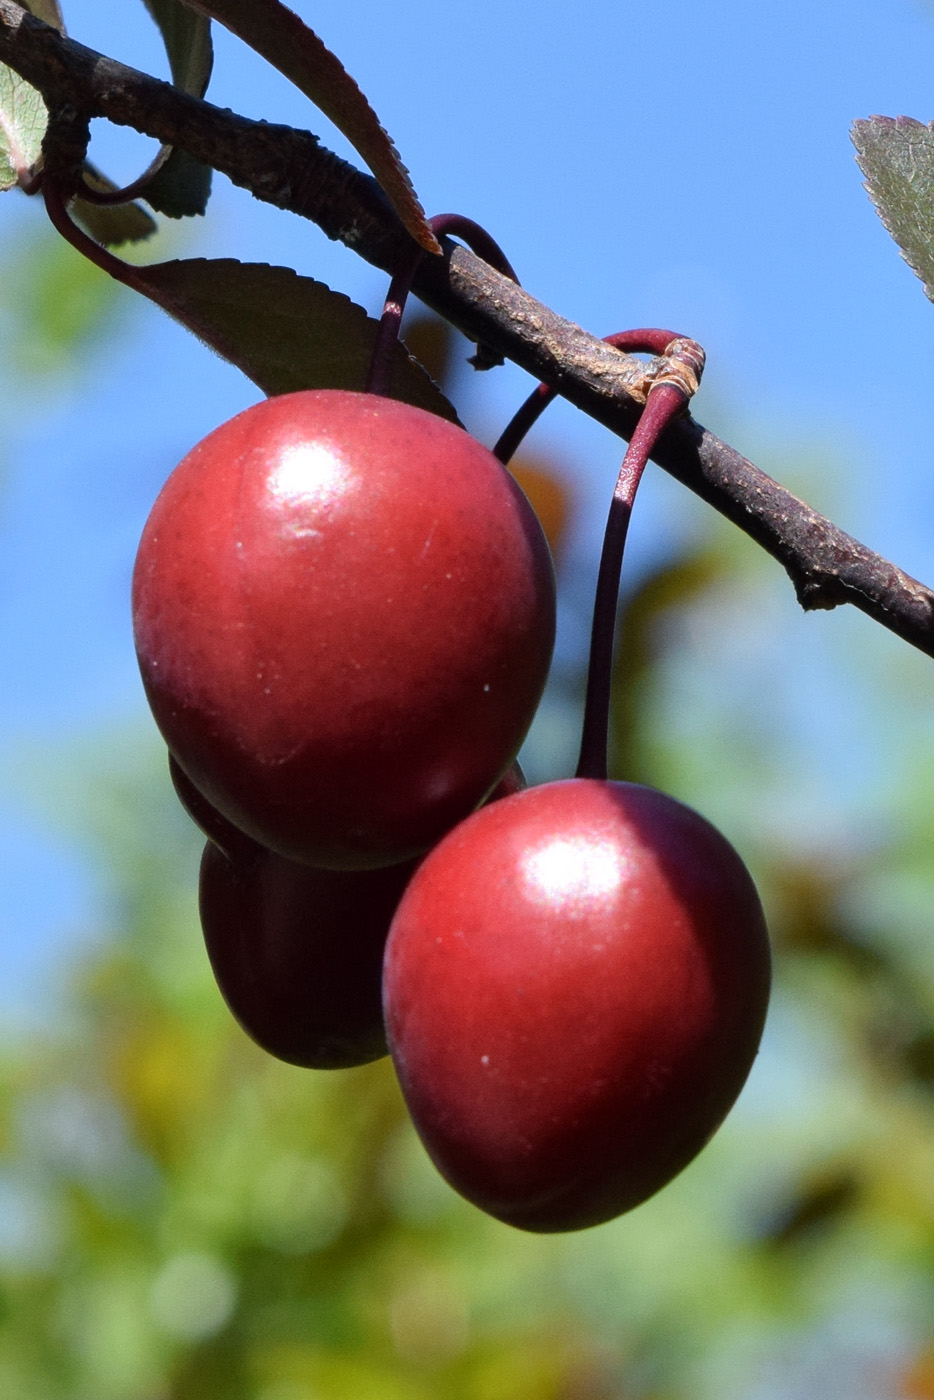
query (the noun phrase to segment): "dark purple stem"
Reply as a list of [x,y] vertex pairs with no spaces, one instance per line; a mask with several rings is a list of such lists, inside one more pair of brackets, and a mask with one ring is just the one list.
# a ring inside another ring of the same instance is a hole
[[684,408],[689,398],[683,389],[669,382],[660,382],[650,390],[643,412],[623,460],[609,511],[596,588],[583,728],[577,776],[603,780],[607,779],[607,747],[613,654],[619,586],[625,543],[634,500],[647,461],[658,439],[671,419]]
[[541,382],[524,402],[505,428],[493,449],[493,453],[502,464],[507,465],[524,438],[546,408],[557,395],[556,390]]
[[673,341],[687,339],[672,331],[656,328],[638,328],[616,333],[603,337],[605,342],[628,354],[645,353],[657,356],[665,355]]
[[385,397],[390,397],[393,360],[398,343],[401,323],[406,303],[415,273],[425,253],[419,247],[407,263],[392,277],[376,334],[364,392]]
[[[665,427],[686,405],[703,371],[704,353],[697,343],[660,328],[640,328],[605,336],[605,342],[626,353],[649,353],[665,360],[651,389],[621,466],[609,512],[596,587],[583,729],[577,776],[607,780],[607,744],[614,640],[620,578],[625,543],[634,500],[646,463]],[[547,385],[540,383],[514,416],[493,449],[495,456],[505,465],[556,393]]]
[[497,271],[519,285],[519,279],[500,246],[480,224],[460,214],[447,213],[428,219],[432,230],[439,239],[446,236],[458,238],[469,246],[475,254]]
[[74,223],[69,214],[62,194],[57,184],[45,174],[42,180],[41,189],[49,219],[60,235],[90,261],[118,281],[152,300],[152,291],[132,266],[122,261],[92,239]]
[[[407,263],[397,271],[392,278],[375,339],[366,385],[365,392],[389,397],[391,388],[392,366],[405,307],[414,277],[424,255],[424,250],[418,248]],[[518,283],[518,278],[499,245],[480,225],[462,215],[442,214],[429,219],[429,224],[438,239],[447,236],[459,237],[481,258],[497,271]]]
[[227,358],[233,360],[235,355],[224,344],[215,327],[203,326],[191,309],[180,304],[168,293],[151,284],[147,279],[145,268],[137,268],[121,260],[79,228],[69,214],[65,196],[58,182],[45,169],[41,176],[41,189],[50,221],[63,238],[85,257],[115,280],[143,296],[193,331]]
[[106,206],[125,204],[131,202],[143,195],[166,160],[158,158],[141,175],[126,187],[115,190],[97,190],[83,176],[76,192],[78,197],[92,204]]

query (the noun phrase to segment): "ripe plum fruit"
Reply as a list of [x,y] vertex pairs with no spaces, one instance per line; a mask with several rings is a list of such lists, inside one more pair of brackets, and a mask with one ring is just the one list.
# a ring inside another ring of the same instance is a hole
[[241,850],[233,860],[208,839],[202,856],[199,893],[200,917],[209,960],[223,998],[245,1032],[267,1052],[289,1063],[318,1070],[361,1065],[387,1054],[379,989],[383,952],[390,921],[416,862],[363,871],[323,870],[288,860],[256,844],[250,857]]
[[770,955],[763,914],[751,876],[725,837],[694,811],[651,787],[579,777],[530,789],[470,816],[423,859],[393,918],[384,965],[384,1012],[390,1050],[414,1124],[437,1167],[455,1189],[489,1214],[520,1228],[544,1233],[576,1229],[606,1221],[646,1200],[686,1166],[714,1133],[738,1095],[757,1052],[769,995]]
[[389,923],[416,862],[369,871],[350,872],[318,869],[282,858],[248,837],[212,808],[170,755],[170,774],[183,807],[208,838],[200,861],[199,912],[208,957],[221,994],[241,1028],[265,1051],[284,1061],[307,1068],[328,1069],[362,1065],[387,1054],[380,997],[382,959]]
[[485,799],[512,761],[534,714],[547,673],[554,637],[554,577],[546,542],[527,499],[494,456],[459,427],[411,406],[378,396],[333,390],[301,392],[265,400],[210,433],[176,468],[154,505],[140,543],[133,583],[134,632],[143,682],[157,723],[181,768],[213,807],[256,841],[283,857],[316,866],[352,869],[390,865],[420,854]]
[[[170,756],[170,774],[183,807],[208,838],[200,865],[199,911],[207,952],[217,984],[232,1014],[249,1037],[274,1057],[305,1068],[328,1069],[361,1065],[387,1054],[381,1003],[381,977],[384,946],[393,914],[417,861],[369,871],[340,871],[319,869],[285,859],[257,844],[214,810]],[[494,798],[521,790],[525,780],[515,763],[493,793]]]

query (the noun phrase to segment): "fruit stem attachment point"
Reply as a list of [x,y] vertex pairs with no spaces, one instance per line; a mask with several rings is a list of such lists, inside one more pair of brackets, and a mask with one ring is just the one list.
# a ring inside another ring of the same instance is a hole
[[[376,335],[364,392],[390,397],[392,366],[406,302],[417,270],[425,253],[425,249],[418,248],[392,278]],[[512,267],[499,245],[480,225],[464,216],[450,213],[435,216],[427,221],[436,237],[452,236],[462,239],[475,253],[492,267],[518,284],[518,279]],[[474,363],[480,368],[503,362],[479,345]]]
[[[640,328],[605,336],[603,341],[627,354],[648,353],[660,358],[658,365],[646,367],[646,380],[649,388],[658,383],[671,382],[681,386],[689,399],[699,386],[706,355],[699,343],[669,331],[655,328]],[[557,395],[557,390],[541,382],[521,406],[507,425],[493,449],[493,455],[506,466],[545,409]]]
[[[649,457],[665,428],[685,407],[698,384],[704,361],[704,352],[697,343],[678,336],[667,343],[658,375],[649,391],[643,411],[624,458],[611,501],[596,585],[584,718],[577,776],[606,780],[609,717],[618,594],[625,543],[636,493]],[[658,351],[647,339],[665,333],[639,331],[612,338],[614,344],[625,349]],[[641,344],[633,341],[636,336],[643,337]]]
[[405,306],[417,268],[426,254],[422,248],[418,248],[404,265],[392,277],[377,330],[364,392],[384,397],[390,397],[393,362]]

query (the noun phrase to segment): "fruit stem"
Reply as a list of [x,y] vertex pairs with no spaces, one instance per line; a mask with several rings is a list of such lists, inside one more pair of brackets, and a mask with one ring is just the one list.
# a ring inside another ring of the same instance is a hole
[[[365,392],[390,397],[393,362],[405,306],[414,277],[425,251],[418,247],[408,260],[392,277],[374,343]],[[475,253],[496,270],[518,283],[515,272],[496,241],[478,224],[464,216],[450,213],[435,216],[427,221],[437,238],[448,236],[460,237]],[[475,364],[487,366],[498,361],[479,345]]]
[[393,275],[377,329],[364,392],[384,397],[390,397],[393,360],[399,340],[399,333],[406,302],[415,273],[426,251],[419,247],[411,256],[406,264]]
[[150,299],[155,300],[151,289],[131,265],[116,257],[77,226],[70,215],[58,184],[44,172],[41,184],[41,189],[49,219],[59,234],[90,261],[116,280]]
[[[623,554],[634,500],[646,463],[666,426],[677,413],[682,411],[699,384],[705,357],[702,348],[694,341],[659,328],[641,328],[607,335],[604,341],[625,353],[648,353],[663,360],[653,377],[642,414],[621,466],[609,512],[596,587],[583,729],[577,776],[606,779],[609,714],[616,615]],[[518,410],[497,441],[492,453],[506,466],[525,436],[557,393],[552,387],[541,382]]]
[[147,280],[145,267],[138,268],[118,258],[79,228],[69,214],[62,188],[46,169],[41,176],[41,189],[50,221],[62,237],[86,258],[117,281],[143,296],[187,327],[226,358],[234,360],[233,352],[227,350],[216,328],[202,323],[192,309],[176,301],[171,294],[155,286]]
[[[645,466],[661,434],[674,417],[684,409],[696,387],[703,367],[703,351],[695,342],[679,337],[671,339],[663,352],[666,364],[648,392],[646,403],[623,460],[609,510],[596,587],[583,726],[577,776],[607,780],[607,752],[614,645],[620,576],[626,539],[635,497]],[[629,343],[626,349],[658,351],[647,340],[660,332],[631,332],[625,337],[643,336],[642,344]],[[622,349],[619,336],[613,340]]]
[[545,409],[557,395],[557,391],[544,383],[540,383],[524,402],[507,425],[493,449],[493,454],[503,465],[507,465],[526,435]]
[[80,198],[90,203],[103,206],[111,206],[129,203],[144,195],[155,176],[164,165],[172,148],[164,145],[155,158],[143,173],[128,185],[114,190],[99,189],[89,183],[86,173],[82,173],[80,184],[76,192]]
[[[525,437],[545,409],[557,395],[557,391],[545,383],[540,383],[524,402],[505,428],[493,449],[493,454],[502,464],[507,465]],[[626,353],[647,353],[664,357],[669,346],[676,342],[695,345],[670,331],[654,328],[641,328],[612,334],[603,338],[604,342]],[[701,358],[701,367],[703,362],[703,353],[697,345]]]

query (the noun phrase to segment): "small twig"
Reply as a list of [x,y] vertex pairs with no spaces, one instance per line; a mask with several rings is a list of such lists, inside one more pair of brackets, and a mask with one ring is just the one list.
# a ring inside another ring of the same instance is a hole
[[[0,59],[41,90],[51,108],[70,102],[88,116],[101,116],[189,152],[259,198],[317,223],[329,237],[343,241],[368,261],[391,274],[412,244],[375,182],[322,147],[310,133],[248,120],[199,100],[69,40],[9,0],[0,0]],[[934,654],[934,592],[847,535],[686,415],[668,428],[653,455],[655,461],[754,539],[785,566],[804,608],[831,608],[847,601],[929,656]],[[425,259],[413,283],[417,295],[470,337],[514,361],[620,436],[630,437],[651,382],[651,367],[618,352],[551,311],[461,246],[447,243],[445,258]]]

